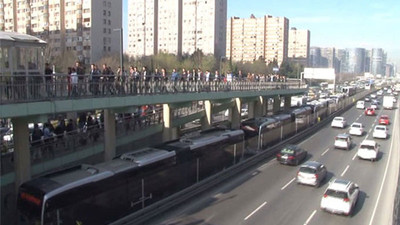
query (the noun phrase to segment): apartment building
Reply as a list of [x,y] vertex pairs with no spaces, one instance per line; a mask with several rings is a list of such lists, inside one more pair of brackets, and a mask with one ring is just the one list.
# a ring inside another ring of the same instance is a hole
[[48,47],[49,57],[55,57],[61,55],[67,51],[73,52],[79,60],[83,61],[87,64],[95,62],[105,55],[110,54],[119,53],[120,49],[120,32],[114,30],[122,28],[122,0],[20,0],[0,0],[0,30],[3,31],[23,33],[33,35],[45,40],[48,42]]
[[146,56],[156,54],[160,52],[170,53],[175,55],[192,54],[197,49],[201,50],[206,54],[213,54],[217,56],[225,56],[227,0],[130,0],[129,2],[128,45],[128,54],[135,57]]
[[308,30],[300,30],[302,29],[291,28],[289,31],[289,38],[288,53],[288,57],[291,58],[303,58],[308,59],[310,51],[310,31]]
[[250,18],[243,18],[233,17],[228,21],[227,26],[226,57],[235,61],[252,61],[260,59],[264,59],[268,63],[276,60],[279,65],[288,58],[288,39],[289,35],[288,31],[289,21],[286,17],[274,17],[269,15],[259,18],[257,18],[252,15]]

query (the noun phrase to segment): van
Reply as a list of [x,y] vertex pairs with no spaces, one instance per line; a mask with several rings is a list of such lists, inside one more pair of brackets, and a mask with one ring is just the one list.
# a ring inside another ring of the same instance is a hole
[[365,102],[363,101],[357,101],[356,106],[357,109],[364,109],[365,107]]

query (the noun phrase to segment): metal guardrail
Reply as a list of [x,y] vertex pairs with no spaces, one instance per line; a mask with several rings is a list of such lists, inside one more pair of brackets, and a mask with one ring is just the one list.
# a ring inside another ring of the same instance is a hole
[[202,181],[187,188],[147,207],[139,211],[133,213],[110,224],[111,225],[118,225],[143,224],[150,219],[155,217],[160,214],[207,190],[240,173],[271,157],[285,145],[289,143],[296,143],[311,135],[330,122],[335,116],[339,115],[348,110],[354,105],[356,101],[371,93],[367,93],[359,93],[354,96],[347,99],[354,98],[354,101],[350,101],[346,106],[330,115],[325,119],[303,131],[273,146],[267,150],[253,156],[221,172],[203,180]]
[[176,81],[155,79],[145,80],[119,79],[116,77],[103,76],[95,79],[88,75],[79,76],[76,80],[69,75],[61,74],[51,75],[53,76],[35,75],[26,76],[20,75],[10,76],[0,75],[0,104],[7,104],[40,101],[102,97],[118,96],[151,95],[160,94],[183,93],[215,92],[238,91],[257,91],[277,89],[293,89],[306,88],[306,85],[301,83],[300,80],[290,80],[286,82],[270,82],[260,81],[256,82],[244,81],[235,81],[231,82],[221,81],[190,81],[182,80]]

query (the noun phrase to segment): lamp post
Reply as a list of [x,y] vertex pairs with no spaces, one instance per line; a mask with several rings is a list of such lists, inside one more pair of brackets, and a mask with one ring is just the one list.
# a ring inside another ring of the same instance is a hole
[[122,75],[124,65],[123,58],[123,28],[121,27],[122,28],[113,29],[113,31],[119,31],[120,33],[120,63],[121,73]]

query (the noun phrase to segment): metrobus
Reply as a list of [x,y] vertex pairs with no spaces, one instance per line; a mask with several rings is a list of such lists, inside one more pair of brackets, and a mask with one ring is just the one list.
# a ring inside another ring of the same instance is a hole
[[240,130],[224,130],[218,129],[200,133],[196,136],[186,137],[154,147],[150,147],[124,154],[110,161],[94,165],[85,164],[41,177],[23,183],[19,188],[17,200],[17,207],[23,219],[23,224],[57,225],[64,224],[102,225],[107,224],[156,202],[232,165],[237,163],[242,159],[244,151],[244,132]]
[[352,86],[348,86],[346,87],[342,87],[342,92],[346,94],[347,96],[351,96],[356,94],[356,88]]

